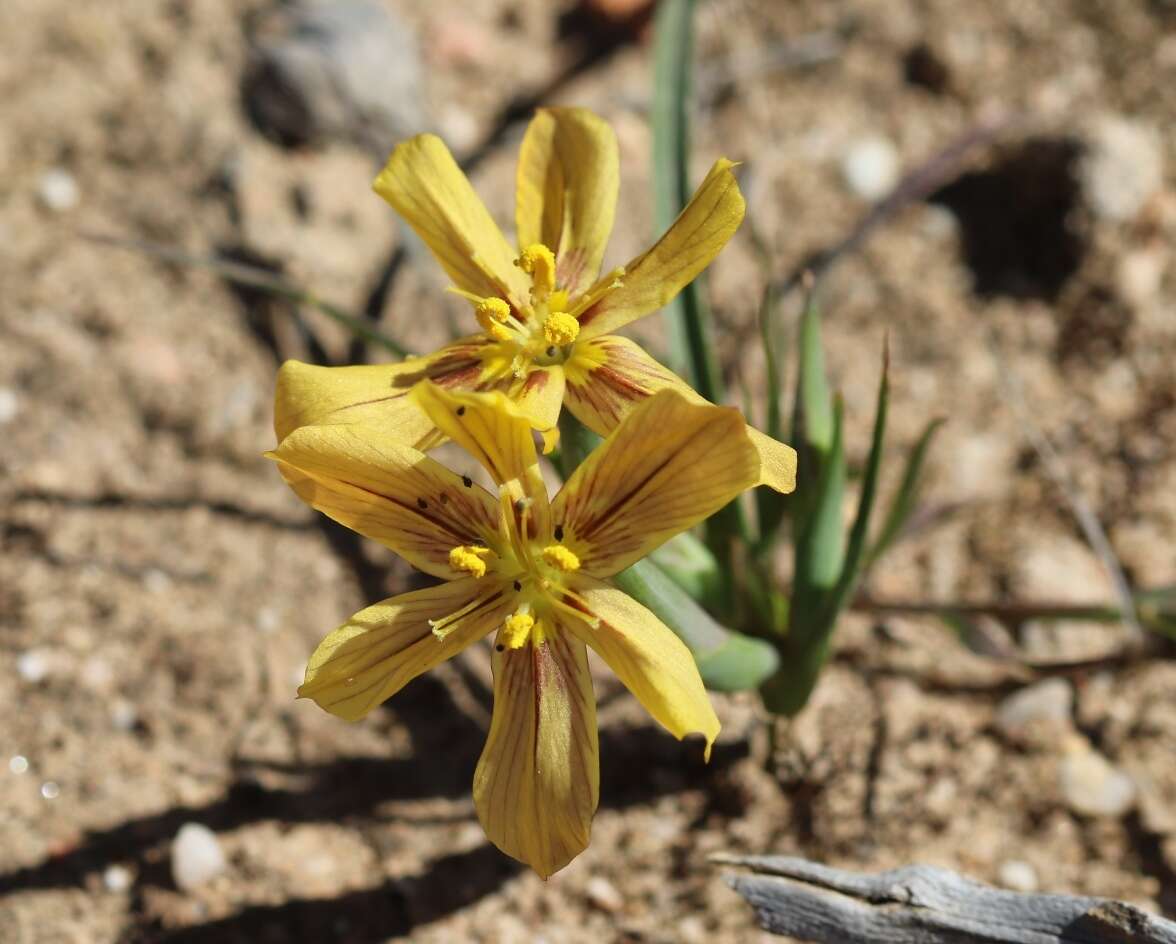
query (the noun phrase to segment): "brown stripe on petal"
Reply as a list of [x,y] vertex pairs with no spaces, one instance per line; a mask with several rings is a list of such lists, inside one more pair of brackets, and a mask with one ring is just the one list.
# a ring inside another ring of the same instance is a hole
[[547,385],[550,378],[549,372],[545,370],[535,370],[528,375],[523,386],[523,393],[526,394],[543,390]]
[[578,286],[584,271],[584,267],[587,260],[587,252],[579,247],[562,252],[557,260],[556,275],[556,285],[560,288],[566,288]]
[[473,386],[482,374],[481,362],[454,369],[447,373],[436,373],[429,376],[431,380],[441,386],[447,388],[467,388]]

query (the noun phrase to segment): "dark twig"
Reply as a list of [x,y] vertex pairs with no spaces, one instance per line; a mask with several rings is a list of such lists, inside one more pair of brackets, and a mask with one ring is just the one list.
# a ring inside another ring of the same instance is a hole
[[1139,646],[1144,636],[1138,617],[1129,581],[1099,519],[1074,481],[1067,464],[1053,441],[1035,419],[1035,412],[1027,402],[1021,382],[1008,357],[1003,354],[994,333],[989,334],[990,349],[1000,368],[998,374],[1002,379],[1007,400],[1032,447],[1042,461],[1047,475],[1062,493],[1087,542],[1106,570],[1119,601],[1118,617],[1124,623],[1130,645]]
[[888,196],[873,206],[859,221],[851,232],[837,243],[813,253],[774,286],[780,298],[799,286],[805,273],[810,271],[818,280],[845,256],[858,250],[877,229],[889,222],[904,208],[929,196],[958,174],[964,162],[975,151],[989,144],[1022,119],[1005,115],[981,123],[966,132],[902,178]]

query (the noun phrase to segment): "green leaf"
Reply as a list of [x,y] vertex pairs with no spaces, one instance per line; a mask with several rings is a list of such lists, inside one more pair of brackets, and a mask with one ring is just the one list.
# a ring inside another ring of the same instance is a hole
[[779,642],[780,670],[762,686],[761,693],[766,707],[776,713],[792,716],[799,712],[807,702],[828,656],[833,623],[829,618],[828,603],[841,574],[844,560],[841,517],[847,474],[842,438],[842,407],[839,398],[833,408],[830,446],[817,484],[812,508],[797,537],[795,552],[795,576],[787,633]]
[[[654,24],[654,83],[652,108],[654,215],[658,235],[669,228],[688,201],[691,191],[689,177],[690,140],[689,115],[693,61],[693,38],[694,0],[664,0],[658,6]],[[710,334],[709,314],[703,296],[704,280],[700,277],[684,289],[664,310],[669,340],[669,359],[671,367],[684,375],[701,395],[713,402],[720,402],[722,397],[721,382]]]
[[693,654],[705,684],[714,691],[754,690],[775,672],[779,664],[777,653],[770,643],[740,634],[721,625],[655,564],[647,558],[611,578],[612,582],[650,610],[681,638]]
[[[765,377],[767,409],[765,433],[773,439],[782,440],[784,436],[782,408],[783,379],[781,368],[782,359],[776,329],[777,298],[772,280],[767,277],[759,314],[762,346],[764,350],[766,369]],[[759,488],[756,493],[756,502],[759,536],[757,548],[760,553],[769,552],[777,540],[779,530],[789,508],[789,497],[767,488]]]
[[689,532],[683,532],[668,541],[650,555],[650,559],[693,598],[703,602],[716,602],[723,582],[719,563],[709,548]]
[[929,448],[935,434],[945,421],[941,418],[935,418],[928,423],[908,458],[901,483],[892,501],[879,535],[870,548],[864,566],[867,570],[885,553],[900,535],[915,507],[922,470]]
[[842,510],[847,474],[847,467],[843,447],[841,402],[839,398],[834,408],[830,449],[815,488],[813,510],[797,537],[795,552],[795,572],[792,611],[793,620],[788,635],[801,637],[808,632],[821,630],[818,621],[824,608],[825,599],[836,584],[842,570],[843,560]]
[[889,401],[889,349],[886,341],[883,351],[881,379],[879,385],[871,447],[867,460],[856,515],[850,534],[842,570],[835,589],[827,604],[827,619],[831,628],[855,591],[862,573],[871,516],[876,495],[883,453]]
[[[690,199],[689,165],[690,149],[689,115],[693,58],[693,38],[694,0],[661,0],[654,21],[654,84],[652,105],[654,216],[658,234],[667,230]],[[664,310],[669,341],[668,366],[682,374],[705,399],[721,404],[724,393],[711,330],[709,310],[705,301],[705,279],[701,276],[685,287]],[[750,539],[746,518],[738,504],[733,502],[710,518],[706,525],[707,543],[722,560],[729,560],[733,539]]]
[[797,402],[800,409],[801,429],[794,431],[794,438],[803,441],[822,457],[830,451],[833,435],[833,399],[829,391],[821,335],[820,312],[815,292],[810,293],[802,318],[800,336],[798,390]]

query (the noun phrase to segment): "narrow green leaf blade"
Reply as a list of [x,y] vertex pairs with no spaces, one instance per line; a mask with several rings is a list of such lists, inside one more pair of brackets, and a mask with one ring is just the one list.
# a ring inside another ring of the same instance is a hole
[[836,588],[829,601],[828,622],[832,626],[856,589],[863,568],[870,522],[877,491],[884,445],[889,402],[889,350],[887,341],[883,350],[881,379],[879,384],[871,446],[868,456],[857,510],[851,530],[841,573]]
[[775,649],[766,641],[748,637],[722,626],[656,565],[648,559],[640,561],[612,578],[613,583],[651,611],[682,639],[694,656],[705,684],[713,690],[724,691],[754,690],[776,671],[779,661]]
[[915,507],[923,466],[931,444],[936,433],[946,420],[936,417],[928,423],[908,458],[900,485],[892,501],[879,535],[870,548],[864,566],[868,569],[884,554],[900,535]]

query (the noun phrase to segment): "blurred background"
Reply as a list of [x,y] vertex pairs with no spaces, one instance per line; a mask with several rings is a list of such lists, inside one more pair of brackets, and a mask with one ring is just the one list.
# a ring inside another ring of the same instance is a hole
[[[741,162],[749,218],[711,270],[709,286],[728,389],[757,389],[765,370],[756,321],[765,285],[842,246],[822,285],[830,381],[844,395],[850,464],[866,455],[884,335],[892,354],[891,443],[896,457],[941,415],[914,524],[864,587],[808,709],[774,739],[753,696],[714,696],[724,728],[710,764],[656,728],[608,672],[598,672],[603,797],[588,850],[546,884],[487,844],[473,812],[469,785],[490,717],[489,657],[480,649],[414,683],[366,722],[348,726],[293,696],[318,638],[364,604],[413,585],[406,565],[311,515],[268,464],[274,369],[287,356],[333,364],[385,358],[289,289],[331,301],[419,352],[468,327],[468,309],[369,184],[394,142],[424,129],[441,133],[509,233],[517,143],[536,104],[587,105],[611,121],[621,143],[622,197],[606,267],[638,253],[652,238],[651,7],[636,0],[369,0],[357,2],[6,0],[0,7],[0,841],[0,940],[20,942],[567,941],[751,941],[763,934],[706,857],[718,851],[789,853],[864,870],[931,861],[1010,888],[1110,895],[1176,914],[1176,671],[1169,642],[1136,639],[1122,624],[1016,618],[1027,604],[1115,604],[1115,568],[1137,589],[1176,584],[1176,324],[1170,248],[1175,230],[1176,4],[1160,0],[957,3],[949,0],[707,0],[695,12],[692,181],[721,155]],[[944,600],[983,604],[957,632],[911,610]],[[653,350],[664,350],[663,323],[650,317],[632,332]],[[801,306],[793,293],[777,309],[788,336]],[[864,240],[860,223],[898,187]],[[1090,521],[1105,533],[1107,547],[1091,550]]]

